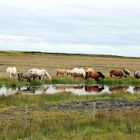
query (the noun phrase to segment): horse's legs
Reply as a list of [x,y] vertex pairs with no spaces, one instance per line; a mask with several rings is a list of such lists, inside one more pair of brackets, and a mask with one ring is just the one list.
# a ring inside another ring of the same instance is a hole
[[111,72],[110,75],[111,78],[113,76]]

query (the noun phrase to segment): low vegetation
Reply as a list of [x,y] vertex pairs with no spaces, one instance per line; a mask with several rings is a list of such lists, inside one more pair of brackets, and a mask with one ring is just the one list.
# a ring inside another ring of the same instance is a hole
[[[136,139],[140,136],[140,117],[139,119],[140,111],[139,107],[130,106],[133,108],[124,107],[120,108],[113,108],[113,110],[107,109],[101,109],[87,108],[86,105],[88,102],[95,101],[99,103],[104,100],[105,101],[118,100],[118,101],[123,99],[123,101],[127,100],[131,102],[137,102],[140,98],[139,94],[134,95],[128,94],[118,94],[106,95],[92,96],[94,95],[88,96],[79,96],[68,93],[59,93],[55,95],[36,95],[32,96],[28,95],[23,95],[19,94],[6,97],[0,97],[0,139],[7,140],[24,139],[37,140],[50,139],[48,140],[65,139],[71,140],[88,139],[103,139],[107,140],[112,138],[116,140],[121,139],[121,140]],[[78,109],[78,103],[82,102],[86,102],[84,109]],[[67,110],[67,105],[70,104],[73,109]],[[63,104],[65,109],[61,109]],[[50,109],[47,108],[50,107]]]
[[[140,98],[140,94],[116,93],[112,94],[80,96],[69,93],[45,94],[35,95],[22,94],[18,93],[10,96],[0,96],[0,140],[5,140],[61,140],[65,139],[70,140],[89,140],[93,139],[98,140],[138,140],[140,136]],[[104,73],[106,77],[104,81],[99,80],[98,84],[115,85],[140,85],[140,79],[134,79],[133,74],[135,70],[140,70],[140,66],[139,64],[140,58],[116,57],[112,56],[84,55],[51,54],[42,53],[14,52],[0,52],[0,86],[18,87],[23,85],[28,86],[33,86],[45,84],[95,84],[96,82],[91,79],[86,80],[75,78],[68,76],[56,76],[55,69],[60,68],[70,69],[76,67],[81,67],[85,68],[91,67]],[[45,68],[52,77],[52,82],[47,79],[41,80],[32,80],[31,82],[14,80],[9,80],[6,74],[6,68],[10,66],[15,66],[19,72],[25,72],[33,68]],[[121,68],[126,66],[131,72],[131,76],[127,78],[109,78],[109,71],[112,69]],[[97,108],[92,104],[97,103]]]

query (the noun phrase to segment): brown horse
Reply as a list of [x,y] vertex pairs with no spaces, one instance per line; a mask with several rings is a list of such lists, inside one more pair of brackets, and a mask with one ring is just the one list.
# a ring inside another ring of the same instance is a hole
[[65,72],[66,74],[66,69],[57,69],[56,72],[57,77],[59,74],[63,76],[64,76]]
[[125,71],[121,70],[111,70],[110,73],[110,77],[114,76],[122,78],[123,77],[127,77],[127,73],[126,75]]
[[98,81],[100,79],[98,78],[104,79],[106,77],[103,75],[104,74],[99,71],[95,71],[94,70],[90,71],[86,71],[86,75],[85,79],[91,78],[96,80],[94,81]]

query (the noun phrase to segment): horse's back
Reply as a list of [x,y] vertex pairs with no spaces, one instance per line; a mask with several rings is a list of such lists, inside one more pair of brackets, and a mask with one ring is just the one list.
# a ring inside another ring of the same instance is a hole
[[17,72],[17,71],[16,67],[8,67],[6,70],[7,74],[8,73],[16,74]]
[[140,71],[136,71],[134,74],[135,79],[136,78],[140,78]]

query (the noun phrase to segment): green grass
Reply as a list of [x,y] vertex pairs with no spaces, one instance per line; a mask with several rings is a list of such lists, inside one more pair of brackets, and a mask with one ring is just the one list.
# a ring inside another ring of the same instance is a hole
[[140,112],[139,108],[135,108],[131,111],[129,108],[122,111],[117,111],[101,110],[94,113],[93,110],[89,109],[79,111],[73,110],[61,111],[56,108],[52,108],[51,110],[47,111],[42,107],[47,104],[53,105],[60,104],[60,105],[75,101],[81,101],[102,100],[109,99],[116,100],[123,99],[131,101],[136,101],[140,99],[140,94],[127,94],[119,93],[121,94],[100,95],[96,96],[92,95],[86,96],[80,96],[69,93],[60,93],[53,95],[49,94],[35,95],[26,95],[18,94],[6,97],[1,95],[0,100],[0,139],[5,140],[14,140],[18,139],[27,140],[46,140],[44,139],[53,140],[66,140],[64,139],[70,140],[95,139],[99,140],[103,139],[108,140],[108,139],[123,140],[135,139],[139,138],[140,130],[140,117],[139,119]]
[[87,95],[83,96],[75,95],[70,93],[64,92],[65,93],[50,94],[32,95],[33,96],[26,94],[17,94],[9,96],[0,96],[0,108],[7,107],[15,106],[16,107],[25,106],[23,105],[32,106],[41,106],[46,103],[54,104],[57,103],[62,103],[76,101],[88,101],[92,100],[107,99],[124,99],[132,101],[140,99],[140,94],[134,94],[124,93],[112,94],[104,95],[106,94],[98,95]]
[[[45,94],[37,95],[25,95],[19,93],[14,95],[4,97],[6,96],[0,96],[0,140],[67,140],[113,140],[139,140],[140,134],[140,111],[139,107],[120,109],[120,111],[116,111],[102,110],[95,112],[89,108],[80,111],[74,110],[61,111],[55,108],[56,104],[63,105],[74,102],[81,102],[85,101],[85,102],[97,100],[123,100],[136,101],[140,100],[140,94],[116,93],[108,95],[96,95],[80,96],[69,93],[58,93],[54,95]],[[80,55],[54,54],[38,53],[30,52],[32,53],[20,52],[9,52],[0,52],[0,62],[1,66],[0,79],[0,86],[17,87],[26,85],[27,86],[36,86],[44,84],[96,84],[95,80],[89,79],[87,80],[72,78],[69,76],[60,77],[62,76],[55,76],[56,74],[55,69],[59,68],[63,68],[70,69],[76,67],[81,67],[85,68],[91,67],[104,73],[107,78],[103,81],[99,81],[100,84],[111,85],[133,85],[140,86],[140,79],[134,79],[133,72],[140,69],[140,65],[138,65],[140,58],[131,58],[100,55]],[[10,66],[16,66],[19,72],[26,72],[30,69],[35,67],[38,68],[45,68],[52,77],[52,81],[47,80],[49,79],[30,81],[32,82],[14,80],[10,80],[6,75],[6,68]],[[109,71],[112,69],[119,69],[123,67],[126,67],[131,70],[131,77],[125,78],[109,78]],[[54,106],[51,110],[48,111],[44,109],[45,104],[49,105]]]
[[136,79],[132,77],[126,78],[121,78],[123,79],[117,78],[113,78],[107,77],[107,78],[103,80],[99,80],[97,83],[94,79],[89,79],[85,80],[81,78],[81,79],[65,76],[63,77],[58,77],[57,76],[53,77],[52,81],[48,80],[49,79],[39,80],[31,80],[31,82],[27,82],[26,80],[21,81],[15,80],[11,80],[5,77],[1,78],[0,79],[0,86],[4,85],[9,87],[9,86],[13,87],[20,86],[28,85],[29,86],[38,86],[44,84],[94,84],[111,85],[130,85],[139,86],[140,84],[140,79]]

